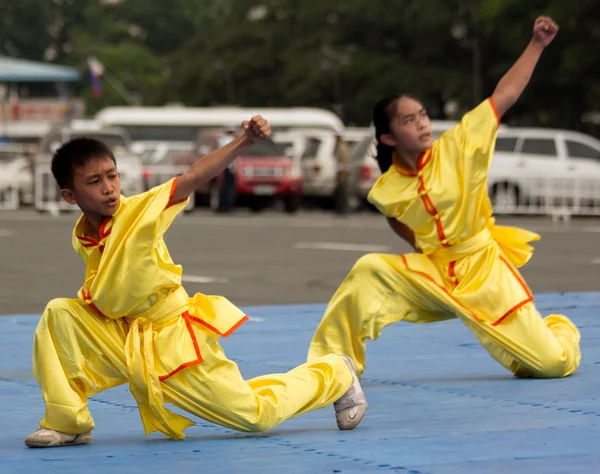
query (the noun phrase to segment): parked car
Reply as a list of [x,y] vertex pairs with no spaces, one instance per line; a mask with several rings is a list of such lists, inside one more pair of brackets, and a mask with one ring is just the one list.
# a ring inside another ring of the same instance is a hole
[[[260,211],[275,201],[282,201],[286,212],[293,213],[299,210],[302,200],[302,177],[299,161],[301,138],[285,132],[275,132],[270,140],[252,145],[232,163],[232,170],[235,175],[235,205],[249,206],[253,211]],[[168,165],[186,169],[203,156],[219,147],[219,138],[224,134],[222,129],[202,130],[195,141],[193,153],[174,153],[168,157]],[[197,202],[207,201],[215,213],[223,209],[224,174],[221,174],[198,189],[196,195]]]
[[537,128],[511,128],[501,130],[498,136],[488,179],[491,199],[495,207],[506,209],[524,205],[543,202],[547,204],[557,201],[565,203],[577,200],[583,203],[600,202],[600,140],[575,131]]
[[[303,181],[303,195],[307,200],[320,203],[328,206],[334,203],[335,195],[338,182],[338,148],[337,133],[333,131],[316,129],[293,129],[288,132],[301,138],[301,165]],[[344,141],[349,153],[346,178],[351,189],[355,189],[356,176],[359,164],[352,160],[351,150]],[[355,193],[350,193],[347,207],[351,210],[356,209],[358,204]]]

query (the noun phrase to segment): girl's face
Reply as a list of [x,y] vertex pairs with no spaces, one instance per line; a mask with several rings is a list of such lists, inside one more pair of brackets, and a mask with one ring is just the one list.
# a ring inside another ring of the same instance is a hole
[[390,133],[382,135],[381,140],[384,144],[394,147],[400,155],[409,154],[420,154],[430,148],[432,144],[431,124],[427,112],[421,103],[409,97],[402,97],[391,104],[389,114],[389,121]]

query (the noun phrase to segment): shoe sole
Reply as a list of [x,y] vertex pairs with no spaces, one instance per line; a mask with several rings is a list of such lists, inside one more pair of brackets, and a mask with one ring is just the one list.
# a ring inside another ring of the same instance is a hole
[[359,410],[356,418],[352,420],[352,424],[345,425],[341,425],[337,417],[338,414],[336,412],[336,422],[339,430],[352,430],[359,426],[363,419],[366,413],[368,405],[358,405]]
[[91,436],[84,436],[80,435],[71,442],[60,443],[44,444],[40,442],[30,441],[25,441],[25,446],[32,448],[49,448],[56,447],[73,446],[78,445],[89,444],[92,440]]

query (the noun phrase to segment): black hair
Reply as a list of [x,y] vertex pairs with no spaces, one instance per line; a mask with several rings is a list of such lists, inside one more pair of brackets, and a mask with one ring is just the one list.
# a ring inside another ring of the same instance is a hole
[[73,186],[73,179],[76,168],[84,166],[89,160],[108,157],[116,164],[116,160],[112,151],[107,145],[100,141],[95,139],[82,137],[73,139],[62,145],[55,153],[52,159],[51,170],[56,181],[61,189],[69,188]]
[[375,127],[375,134],[377,141],[377,159],[379,167],[382,173],[387,172],[393,161],[394,148],[381,142],[381,135],[390,133],[390,128],[389,124],[392,116],[394,105],[401,97],[411,97],[406,94],[400,93],[393,95],[389,95],[378,101],[373,110],[373,123]]

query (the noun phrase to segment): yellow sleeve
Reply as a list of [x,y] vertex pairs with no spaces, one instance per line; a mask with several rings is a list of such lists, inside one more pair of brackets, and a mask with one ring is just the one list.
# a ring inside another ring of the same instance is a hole
[[397,195],[397,188],[394,184],[393,166],[377,180],[369,192],[367,199],[371,204],[375,206],[380,213],[390,218],[396,218],[397,216],[399,204],[399,199]]
[[135,227],[135,233],[144,234],[154,237],[161,237],[168,229],[178,214],[185,208],[189,201],[189,197],[176,203],[170,203],[171,199],[175,192],[178,178],[174,178],[164,183],[155,187],[144,193],[128,198],[122,218],[127,219],[130,223],[131,227]]
[[445,133],[439,138],[443,156],[453,156],[460,163],[465,163],[488,168],[492,157],[499,124],[499,117],[492,99],[488,98],[475,108],[464,115],[460,123]]

